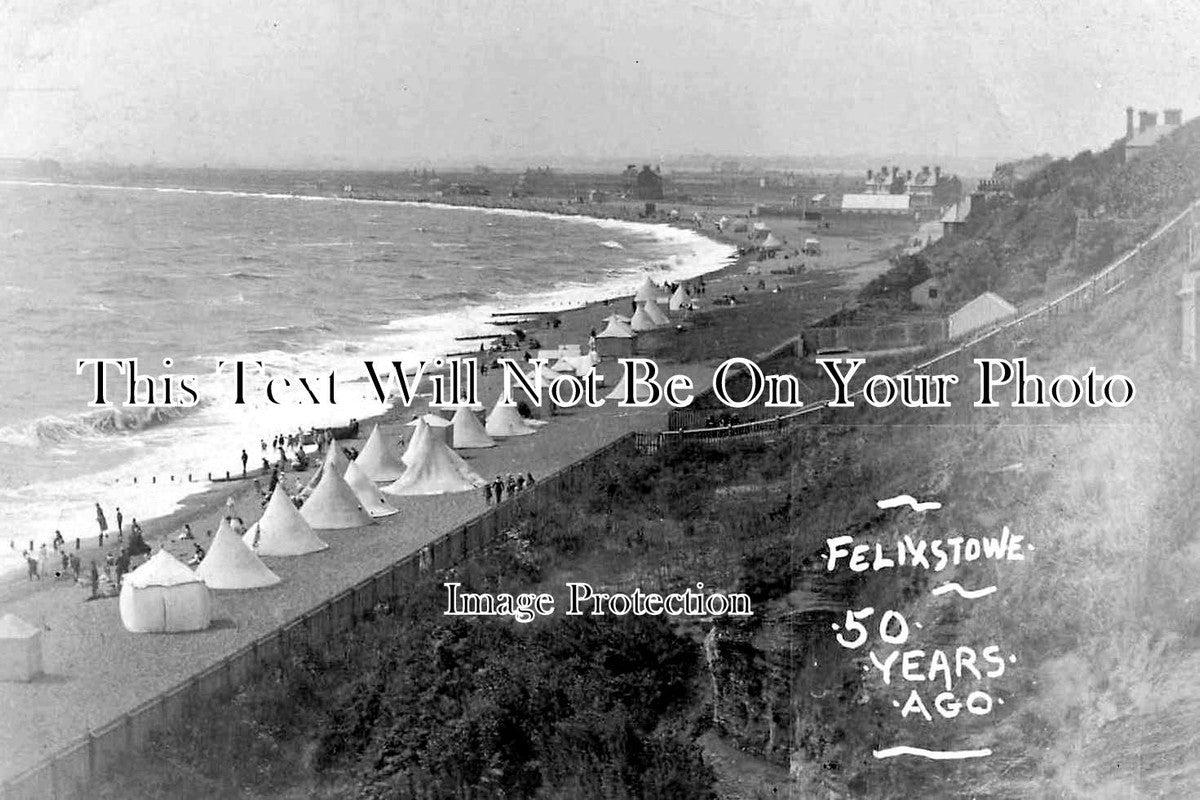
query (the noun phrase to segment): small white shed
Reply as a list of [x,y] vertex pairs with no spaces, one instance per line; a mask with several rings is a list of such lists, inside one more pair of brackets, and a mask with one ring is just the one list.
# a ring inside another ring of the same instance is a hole
[[42,652],[41,629],[12,614],[5,614],[0,620],[0,680],[29,682],[42,673]]

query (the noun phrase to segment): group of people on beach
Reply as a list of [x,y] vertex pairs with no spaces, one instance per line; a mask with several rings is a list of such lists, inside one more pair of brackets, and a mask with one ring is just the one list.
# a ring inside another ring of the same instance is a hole
[[484,497],[487,505],[491,506],[494,502],[498,505],[504,500],[506,492],[509,498],[527,489],[531,489],[534,485],[535,481],[531,471],[524,474],[519,474],[508,473],[506,477],[497,475],[495,479],[483,486]]

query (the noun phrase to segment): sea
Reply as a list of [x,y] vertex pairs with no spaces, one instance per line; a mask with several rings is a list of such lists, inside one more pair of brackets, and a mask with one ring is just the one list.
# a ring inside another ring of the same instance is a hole
[[[243,448],[252,468],[262,463],[261,440],[302,428],[345,424],[386,410],[366,378],[365,360],[387,373],[396,359],[414,367],[418,361],[479,348],[479,341],[455,338],[499,332],[491,317],[497,311],[565,309],[632,292],[647,273],[657,282],[692,278],[720,268],[733,256],[732,248],[692,231],[663,225],[521,211],[257,192],[2,181],[0,194],[0,570],[23,569],[22,551],[62,533],[69,543],[79,536],[94,542],[99,529],[93,504],[100,502],[111,528],[119,506],[126,522],[169,514],[188,496],[209,488],[206,476],[240,472]],[[159,403],[169,383],[175,400],[191,398],[179,388],[186,382],[200,399],[193,407],[146,408],[126,405],[127,379],[108,366],[104,406],[96,406],[95,366],[94,359],[137,361],[137,373],[154,379]],[[301,389],[281,390],[279,405],[268,403],[262,390],[267,379],[306,376],[324,399],[331,371],[336,377],[335,404],[315,404]],[[237,382],[231,363],[248,363],[242,404],[235,403]],[[530,333],[553,345],[544,329]]]

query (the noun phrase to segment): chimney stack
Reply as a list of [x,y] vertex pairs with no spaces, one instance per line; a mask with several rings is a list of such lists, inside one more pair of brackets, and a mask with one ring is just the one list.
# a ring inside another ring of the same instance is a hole
[[867,180],[870,181],[873,179],[873,170],[871,169],[867,169],[866,174]]
[[1143,132],[1148,129],[1156,126],[1158,116],[1157,112],[1143,111],[1139,111],[1139,133]]
[[934,165],[934,173],[935,181],[940,180],[941,170],[940,165]]
[[1164,112],[1164,125],[1179,126],[1182,124],[1182,109],[1166,109]]
[[1133,138],[1134,134],[1134,110],[1132,106],[1128,106],[1126,109],[1126,139],[1128,140]]

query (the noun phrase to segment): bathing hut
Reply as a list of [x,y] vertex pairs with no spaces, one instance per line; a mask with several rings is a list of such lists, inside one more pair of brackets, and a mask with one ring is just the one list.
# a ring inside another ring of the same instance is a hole
[[0,681],[28,682],[37,677],[43,670],[41,629],[12,614],[4,614],[0,619]]
[[205,630],[211,622],[211,597],[209,588],[203,579],[165,550],[161,549],[147,561],[124,577],[119,599],[119,611],[124,627],[132,633],[173,633]]

